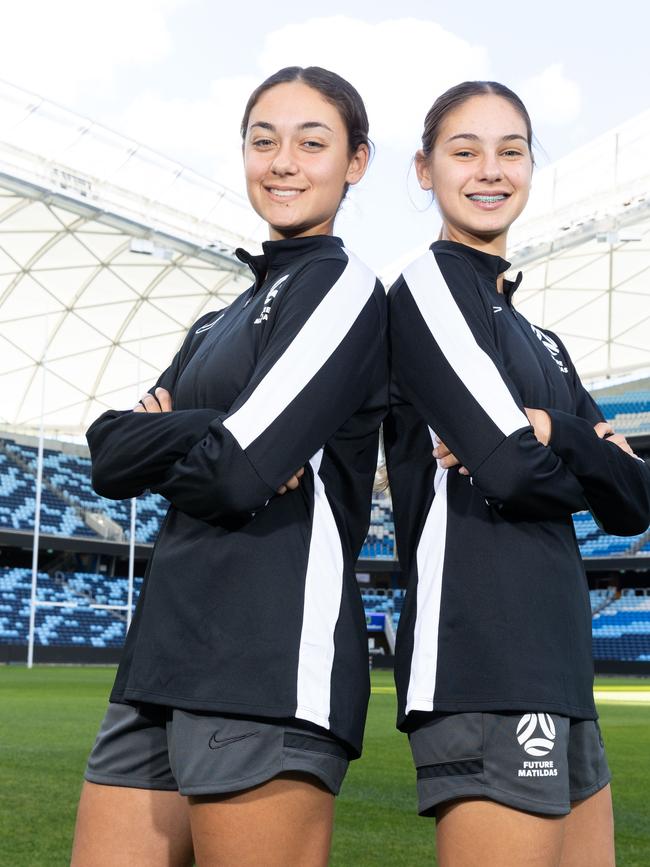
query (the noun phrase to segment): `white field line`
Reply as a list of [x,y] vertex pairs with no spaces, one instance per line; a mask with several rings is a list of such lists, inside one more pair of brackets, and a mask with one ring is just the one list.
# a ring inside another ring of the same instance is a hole
[[598,689],[593,691],[596,702],[613,702],[617,703],[630,702],[642,704],[650,704],[650,690],[627,691],[607,690]]
[[[646,690],[615,690],[597,689],[593,691],[596,703],[632,703],[644,705],[650,705],[650,689]],[[391,686],[372,686],[372,694],[395,694],[395,688]]]

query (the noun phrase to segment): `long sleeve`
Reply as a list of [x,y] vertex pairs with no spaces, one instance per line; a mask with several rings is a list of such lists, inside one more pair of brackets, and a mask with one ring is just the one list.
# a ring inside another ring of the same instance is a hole
[[251,379],[226,414],[212,420],[205,435],[169,468],[163,480],[152,487],[179,509],[209,522],[228,514],[259,510],[289,477],[303,466],[363,404],[371,380],[385,364],[383,293],[374,276],[351,254],[346,262],[339,258],[320,260],[306,266],[296,277],[273,311],[274,318]]
[[489,504],[508,516],[534,520],[565,516],[586,507],[581,483],[554,452],[537,441],[525,413],[522,401],[507,373],[497,347],[491,321],[493,314],[480,294],[473,270],[461,257],[449,253],[447,263],[454,276],[448,285],[430,251],[410,265],[389,293],[390,338],[393,376],[399,390],[471,473],[472,482],[481,492]]
[[[186,453],[206,433],[209,423],[219,415],[219,411],[202,409],[152,414],[110,410],[101,415],[89,428],[86,434],[92,460],[92,484],[98,494],[113,499],[121,499],[137,496],[160,480],[173,462]],[[195,323],[169,366],[160,376],[150,391],[160,386],[173,393],[180,371],[197,345],[193,339],[197,329],[207,320],[213,319],[215,314],[210,313]]]
[[606,532],[617,535],[633,535],[644,532],[650,523],[650,467],[640,458],[631,456],[606,439],[598,438],[593,426],[604,418],[591,396],[583,386],[565,348],[555,334],[550,335],[562,347],[564,358],[569,366],[576,395],[577,416],[547,408],[553,426],[549,447],[563,460],[582,484],[592,514]]
[[112,411],[105,412],[89,429],[87,435],[92,461],[92,484],[99,495],[114,499],[123,499],[139,495],[162,480],[173,462],[186,454],[207,431],[217,414],[213,409],[165,412],[156,414]]

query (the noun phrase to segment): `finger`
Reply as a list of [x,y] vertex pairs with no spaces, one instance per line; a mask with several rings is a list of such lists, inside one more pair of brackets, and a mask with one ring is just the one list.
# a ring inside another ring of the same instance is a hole
[[305,469],[306,468],[302,467],[295,474],[297,478],[301,478],[304,475]]
[[469,476],[470,474],[469,470],[465,467],[461,466],[459,470],[459,474],[461,474],[465,476]]
[[277,493],[280,495],[284,495],[282,494],[286,493],[287,489],[286,485],[282,485],[277,489]]
[[448,455],[448,456],[438,461],[439,466],[445,469],[448,469],[459,464],[460,462],[456,457],[452,455]]
[[296,490],[299,486],[300,482],[298,477],[294,475],[285,483],[287,487],[291,490]]
[[157,412],[161,412],[161,408],[160,405],[155,397],[148,393],[147,393],[139,400],[144,407],[146,412],[150,413]]
[[133,409],[133,412],[139,412],[143,413],[147,411],[146,410],[142,404],[138,403]]
[[596,434],[601,438],[614,434],[614,430],[610,424],[606,422],[598,422],[594,427]]
[[172,398],[170,392],[165,389],[161,387],[155,388],[155,396],[163,412],[168,412],[172,410]]
[[443,458],[452,453],[450,451],[442,442],[440,445],[436,447],[433,451],[433,455],[437,458]]

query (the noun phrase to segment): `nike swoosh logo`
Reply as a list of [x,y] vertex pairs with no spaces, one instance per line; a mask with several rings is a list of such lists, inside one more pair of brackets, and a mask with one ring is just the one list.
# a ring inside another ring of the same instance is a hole
[[502,307],[500,306],[493,306],[493,312],[497,313],[502,311]]
[[209,742],[209,748],[213,750],[219,749],[228,745],[251,737],[260,734],[258,730],[246,733],[240,735],[221,739],[216,737],[217,733],[212,735]]
[[208,324],[202,326],[195,331],[195,334],[199,334],[204,332],[210,329],[222,319],[226,315],[222,313],[219,317]]

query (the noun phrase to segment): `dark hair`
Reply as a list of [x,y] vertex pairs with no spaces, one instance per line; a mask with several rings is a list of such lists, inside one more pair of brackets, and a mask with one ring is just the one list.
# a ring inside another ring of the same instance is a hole
[[365,144],[371,151],[372,145],[368,136],[369,124],[365,106],[359,93],[348,81],[333,72],[317,66],[306,67],[292,66],[281,69],[269,77],[258,86],[250,96],[246,106],[240,128],[242,139],[245,137],[251,112],[257,102],[266,91],[279,84],[297,81],[302,82],[316,90],[339,111],[347,130],[350,156],[355,153],[360,145]]
[[527,109],[519,96],[503,84],[492,81],[466,81],[451,88],[438,97],[426,115],[422,137],[422,150],[425,157],[429,157],[432,152],[442,124],[447,114],[455,109],[472,97],[490,94],[494,94],[508,101],[522,117],[526,125],[528,145],[532,156],[533,135],[531,122]]

